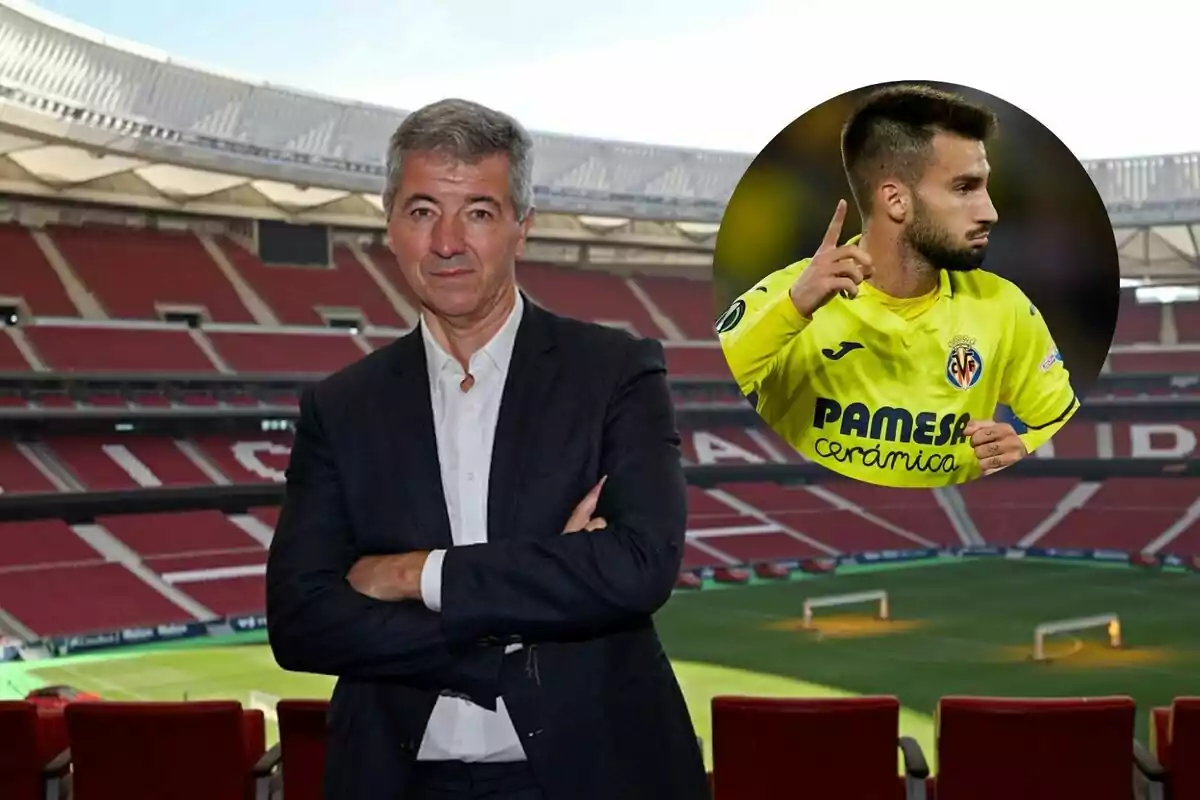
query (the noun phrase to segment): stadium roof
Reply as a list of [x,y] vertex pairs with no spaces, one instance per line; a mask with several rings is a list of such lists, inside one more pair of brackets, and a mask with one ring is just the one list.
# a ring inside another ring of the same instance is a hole
[[[184,63],[166,54],[96,32],[19,0],[0,0],[0,192],[226,216],[275,216],[295,221],[378,228],[382,226],[383,146],[407,112],[255,81]],[[626,143],[535,132],[535,191],[538,208],[567,215],[681,222],[672,228],[680,241],[711,242],[714,227],[752,155]],[[1127,274],[1197,274],[1200,215],[1200,153],[1085,162],[1113,219]],[[600,231],[608,223],[594,219],[581,228]]]

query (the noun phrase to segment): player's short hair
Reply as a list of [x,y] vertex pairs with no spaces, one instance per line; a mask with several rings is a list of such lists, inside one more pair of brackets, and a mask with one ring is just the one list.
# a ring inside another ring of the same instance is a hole
[[533,206],[532,139],[529,133],[511,116],[471,101],[451,98],[429,104],[407,115],[390,138],[386,158],[386,182],[382,197],[385,213],[389,220],[401,179],[405,154],[439,152],[463,163],[473,164],[484,158],[498,154],[508,155],[509,164],[509,190],[518,220],[524,220]]
[[843,162],[852,193],[864,219],[869,216],[872,196],[877,180],[885,176],[895,176],[910,184],[918,179],[932,151],[932,141],[935,133],[944,132],[979,141],[986,141],[995,135],[998,123],[995,115],[990,109],[956,94],[921,85],[899,85],[882,88],[865,97],[848,118],[842,129],[841,144]]

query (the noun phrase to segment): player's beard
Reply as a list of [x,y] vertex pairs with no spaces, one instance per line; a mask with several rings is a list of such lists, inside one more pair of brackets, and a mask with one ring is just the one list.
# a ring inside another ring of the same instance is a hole
[[935,269],[944,269],[952,271],[970,271],[980,268],[986,256],[987,245],[972,246],[956,244],[950,233],[936,223],[921,200],[914,196],[914,218],[903,234],[906,245],[914,252]]

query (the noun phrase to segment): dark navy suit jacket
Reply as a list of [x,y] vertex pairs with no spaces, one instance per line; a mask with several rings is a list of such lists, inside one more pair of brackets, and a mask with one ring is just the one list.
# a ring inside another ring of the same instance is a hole
[[[303,395],[287,477],[286,496],[267,565],[267,614],[271,648],[283,669],[338,676],[329,714],[326,797],[346,800],[401,797],[439,692],[453,691],[491,709],[501,694],[547,800],[691,800],[709,796],[702,758],[680,689],[651,619],[669,597],[681,563],[686,521],[686,487],[661,344],[606,327],[563,318],[526,301],[502,398],[490,475],[487,544],[453,547],[439,470],[425,357],[419,329],[324,380]],[[443,566],[442,611],[435,614],[418,601],[382,602],[358,594],[345,577],[359,556],[449,547]],[[561,534],[572,509],[604,474],[609,476],[596,512],[609,522],[606,530]],[[505,645],[516,640],[526,647],[506,657]]]

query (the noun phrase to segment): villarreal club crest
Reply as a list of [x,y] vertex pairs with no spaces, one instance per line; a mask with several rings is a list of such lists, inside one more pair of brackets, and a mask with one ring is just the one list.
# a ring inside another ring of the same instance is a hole
[[969,389],[979,381],[983,371],[983,361],[978,351],[975,347],[975,338],[960,336],[954,338],[950,344],[946,370],[946,376],[951,386],[963,390]]

